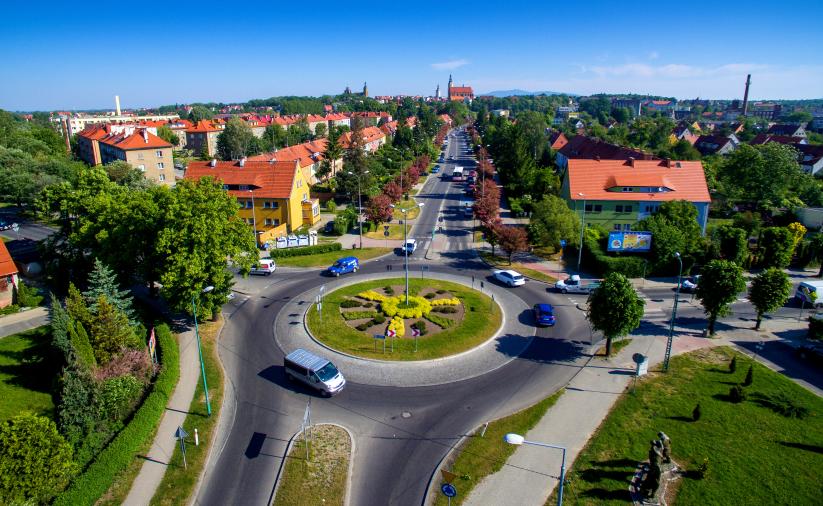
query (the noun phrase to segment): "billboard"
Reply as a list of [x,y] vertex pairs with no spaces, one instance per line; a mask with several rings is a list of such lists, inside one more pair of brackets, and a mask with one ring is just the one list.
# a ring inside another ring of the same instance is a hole
[[648,252],[651,247],[651,242],[652,236],[651,232],[617,231],[613,231],[609,233],[607,251],[635,252]]

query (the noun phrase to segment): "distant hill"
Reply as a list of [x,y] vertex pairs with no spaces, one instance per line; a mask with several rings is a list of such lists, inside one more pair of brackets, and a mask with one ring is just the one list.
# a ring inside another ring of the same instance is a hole
[[514,89],[510,90],[503,90],[493,91],[481,94],[479,95],[485,95],[497,97],[521,96],[544,95],[563,95],[576,96],[575,94],[558,92],[552,91],[529,91],[518,89]]

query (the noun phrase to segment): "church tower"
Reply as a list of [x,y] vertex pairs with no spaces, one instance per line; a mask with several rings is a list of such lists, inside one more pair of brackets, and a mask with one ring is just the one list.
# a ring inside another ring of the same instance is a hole
[[435,97],[435,98],[439,100],[441,97],[440,88],[438,83],[436,88]]
[[364,81],[363,92],[363,96],[367,98],[369,96],[368,93],[367,83],[365,82]]
[[453,81],[452,76],[450,73],[448,84],[448,89],[447,96],[449,101],[451,101],[452,97],[451,94],[451,90],[453,85]]

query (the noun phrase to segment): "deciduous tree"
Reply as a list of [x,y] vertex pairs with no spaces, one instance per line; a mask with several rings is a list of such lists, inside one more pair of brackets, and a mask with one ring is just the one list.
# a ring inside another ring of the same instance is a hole
[[588,300],[587,318],[591,323],[593,328],[602,332],[606,338],[606,355],[610,357],[613,339],[621,337],[630,333],[639,327],[644,311],[645,302],[637,293],[629,280],[620,273],[609,273],[600,286],[589,295]]
[[511,264],[512,257],[515,253],[525,251],[529,248],[527,232],[520,226],[504,225],[497,228],[497,235],[499,239],[499,243],[502,250],[506,252],[509,264]]
[[259,146],[256,138],[247,123],[239,118],[232,118],[227,123],[224,130],[218,135],[217,142],[217,150],[220,157],[224,160],[234,160],[242,157],[259,153]]
[[784,268],[788,266],[791,261],[794,250],[795,241],[792,232],[788,229],[784,227],[768,227],[762,231],[758,246],[761,253],[761,262],[764,267],[773,267]]
[[560,248],[561,240],[571,241],[580,234],[580,220],[578,215],[571,210],[563,199],[552,195],[548,195],[534,205],[529,226],[529,230],[533,242],[541,246],[551,246],[556,250]]
[[728,313],[729,305],[737,299],[739,293],[745,290],[746,286],[741,267],[733,262],[726,260],[712,260],[701,269],[701,279],[696,292],[696,297],[701,301],[708,318],[708,328],[710,336],[715,334],[715,325],[717,318]]
[[381,194],[371,198],[366,209],[366,215],[368,220],[378,225],[390,221],[392,217],[391,199],[385,194]]
[[722,258],[733,262],[742,266],[748,255],[748,243],[746,230],[729,225],[723,225],[714,230],[714,238]]
[[759,330],[763,315],[774,311],[783,306],[789,297],[792,286],[787,274],[780,269],[774,267],[765,270],[753,279],[749,293],[749,299],[754,306],[757,312],[757,316],[755,330]]

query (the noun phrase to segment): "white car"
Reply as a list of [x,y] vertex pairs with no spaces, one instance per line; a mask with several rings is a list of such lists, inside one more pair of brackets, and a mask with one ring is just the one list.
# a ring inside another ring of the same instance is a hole
[[510,287],[521,286],[525,284],[525,280],[524,276],[517,272],[513,270],[495,270],[493,273],[495,279],[505,284]]

